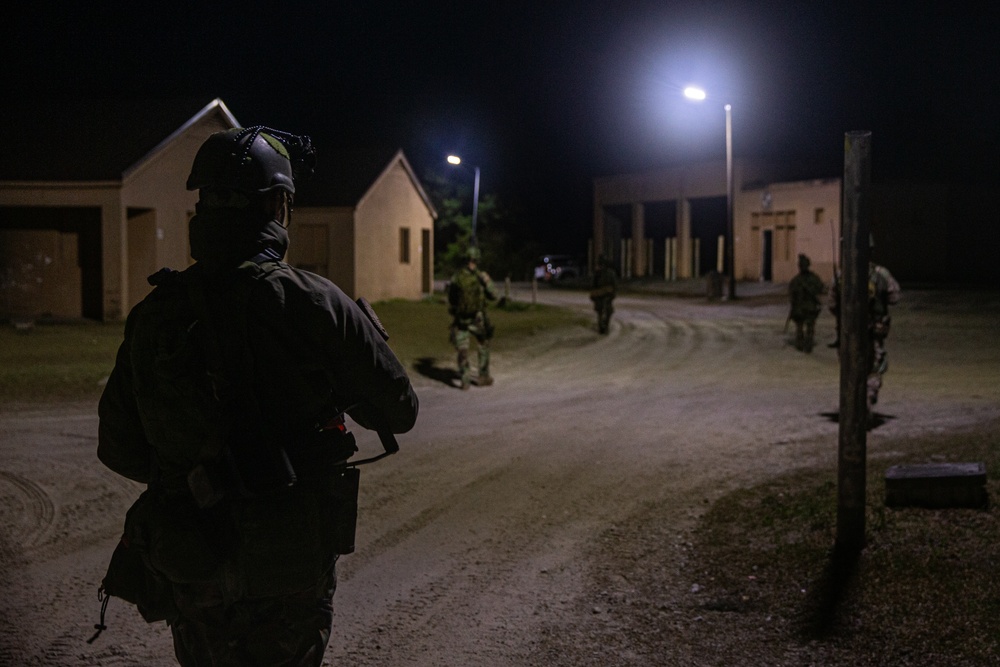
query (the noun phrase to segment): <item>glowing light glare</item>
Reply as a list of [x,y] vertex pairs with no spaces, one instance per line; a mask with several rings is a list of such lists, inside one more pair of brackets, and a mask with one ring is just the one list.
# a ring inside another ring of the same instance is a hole
[[702,89],[692,86],[690,86],[685,88],[683,92],[686,97],[693,100],[700,101],[705,100],[707,96],[706,92]]
[[448,157],[447,155],[447,162],[450,164],[455,165],[459,165],[461,162],[461,158],[457,156],[453,155],[449,155]]

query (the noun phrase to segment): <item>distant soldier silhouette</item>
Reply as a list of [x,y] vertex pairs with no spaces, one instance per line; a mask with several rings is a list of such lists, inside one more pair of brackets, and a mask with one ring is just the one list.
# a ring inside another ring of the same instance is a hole
[[486,311],[488,301],[498,301],[498,293],[492,280],[486,272],[478,269],[481,252],[476,246],[468,248],[465,265],[452,276],[448,290],[449,312],[453,318],[450,330],[450,338],[457,351],[457,363],[463,390],[468,390],[472,380],[469,357],[471,341],[474,337],[478,345],[478,375],[475,382],[479,386],[490,386],[494,381],[490,373],[490,342],[495,331]]
[[597,261],[597,269],[594,275],[592,287],[589,297],[597,314],[598,331],[602,334],[608,334],[610,320],[613,313],[613,301],[616,295],[617,285],[617,276],[609,261],[606,257],[600,256]]
[[790,281],[789,286],[790,309],[789,318],[795,323],[796,329],[795,348],[806,353],[811,353],[814,344],[815,322],[822,309],[820,302],[820,298],[826,288],[819,276],[810,270],[810,258],[803,254],[799,254],[798,259],[799,273]]

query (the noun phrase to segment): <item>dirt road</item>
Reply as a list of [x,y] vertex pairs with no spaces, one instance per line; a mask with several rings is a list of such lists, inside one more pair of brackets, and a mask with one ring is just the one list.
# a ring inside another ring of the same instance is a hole
[[[811,356],[796,352],[781,333],[787,307],[780,295],[721,303],[651,296],[619,297],[610,336],[582,327],[556,336],[541,333],[522,349],[494,356],[495,386],[463,392],[414,373],[422,404],[418,426],[400,439],[402,453],[363,470],[357,552],[340,560],[334,636],[326,656],[328,665],[472,665],[587,664],[587,636],[561,656],[543,655],[545,634],[577,627],[578,601],[587,593],[588,569],[603,566],[595,538],[654,502],[667,501],[674,515],[656,530],[676,533],[678,542],[714,499],[732,489],[791,469],[832,462],[836,458],[839,367],[835,352],[824,345],[833,338],[833,319],[824,314],[817,329],[819,345]],[[173,665],[169,631],[161,624],[148,627],[131,607],[112,599],[107,618],[108,630],[93,644],[86,644],[100,611],[96,592],[128,506],[141,489],[102,468],[95,458],[97,423],[94,404],[0,411],[0,575],[5,591],[0,620],[0,665]],[[1000,415],[1000,294],[961,295],[949,292],[905,292],[889,341],[890,369],[878,408],[885,422],[869,435],[869,453],[875,458],[899,436],[942,431]],[[542,290],[539,300],[588,307],[584,293]],[[376,439],[363,434],[361,448],[376,451]]]

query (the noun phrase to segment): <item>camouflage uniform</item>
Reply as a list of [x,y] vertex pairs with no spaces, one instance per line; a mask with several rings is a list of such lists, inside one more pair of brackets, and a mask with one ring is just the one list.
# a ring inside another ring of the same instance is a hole
[[809,353],[814,345],[815,322],[821,310],[820,297],[826,288],[819,276],[809,270],[810,262],[808,256],[799,254],[799,266],[800,272],[789,282],[790,312],[789,316],[796,326],[796,334],[795,345],[796,349]]
[[870,369],[867,380],[867,403],[869,415],[877,401],[882,382],[882,377],[888,369],[888,361],[885,342],[890,330],[891,317],[889,313],[889,306],[897,304],[902,296],[899,284],[885,267],[870,262],[868,287],[869,301]]
[[[126,517],[126,537],[139,546],[147,574],[164,585],[164,612],[150,615],[139,600],[135,602],[147,621],[166,620],[171,627],[177,659],[183,667],[255,665],[320,666],[330,635],[336,559],[344,551],[334,538],[335,527],[354,502],[345,492],[343,463],[356,449],[341,421],[326,422],[344,408],[361,427],[404,432],[414,426],[419,401],[403,368],[369,317],[331,281],[280,262],[289,242],[283,219],[263,219],[255,205],[232,206],[239,199],[202,190],[202,199],[190,226],[191,253],[197,263],[180,273],[165,270],[150,279],[156,289],[130,312],[115,365],[100,401],[98,458],[112,471],[149,486]],[[212,470],[214,498],[207,500],[198,494],[197,473]]]
[[453,318],[450,328],[450,340],[457,351],[457,362],[462,389],[468,389],[471,382],[471,375],[469,357],[471,340],[475,339],[478,345],[478,370],[477,385],[486,387],[494,382],[490,372],[490,343],[494,330],[486,312],[487,302],[498,300],[498,293],[488,273],[475,268],[479,257],[478,250],[470,249],[468,264],[455,273],[450,280],[448,291],[449,313]]
[[[870,341],[866,398],[869,419],[873,413],[873,407],[877,402],[883,375],[888,371],[888,360],[885,341],[889,333],[891,321],[889,306],[897,304],[901,297],[901,289],[897,281],[885,267],[869,262],[868,298],[869,336]],[[840,306],[840,282],[836,280],[831,291],[829,309],[837,318],[839,326]]]
[[617,277],[614,269],[610,267],[606,259],[602,258],[598,260],[598,268],[594,275],[592,287],[589,297],[593,303],[594,310],[597,314],[598,333],[604,334],[608,333],[610,319],[614,311],[613,306],[613,301],[616,295]]

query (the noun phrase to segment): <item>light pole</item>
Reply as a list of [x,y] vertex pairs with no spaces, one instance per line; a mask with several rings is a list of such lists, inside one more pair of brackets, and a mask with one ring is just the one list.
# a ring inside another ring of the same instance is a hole
[[[736,299],[735,280],[735,241],[734,218],[734,184],[732,142],[732,117],[730,104],[725,104],[726,164],[727,198],[726,215],[728,242],[726,250],[726,259],[728,266],[728,299]],[[690,86],[684,89],[684,95],[690,99],[697,101],[704,101],[708,94],[700,88]]]
[[[474,169],[474,188],[473,203],[472,222],[471,241],[473,246],[477,246],[477,233],[476,235],[480,175],[480,169],[477,165]],[[461,165],[461,157],[454,155],[450,155],[446,157],[448,163],[454,165]]]

